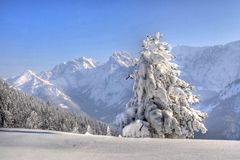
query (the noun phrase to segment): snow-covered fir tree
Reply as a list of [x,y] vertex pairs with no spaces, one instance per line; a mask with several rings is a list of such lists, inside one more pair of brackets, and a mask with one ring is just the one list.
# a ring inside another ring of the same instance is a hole
[[112,136],[111,128],[108,126],[107,127],[107,136]]
[[93,131],[90,125],[88,125],[87,128],[87,132],[84,134],[93,134]]
[[38,128],[41,123],[37,114],[35,111],[32,111],[30,116],[31,117],[27,118],[26,125],[27,128],[36,129]]
[[75,125],[72,131],[74,133],[79,133],[79,130],[78,132],[79,128],[77,121],[76,123],[75,121]]
[[148,36],[143,42],[143,49],[135,71],[132,76],[135,82],[133,87],[134,97],[129,102],[126,107],[126,111],[122,114],[118,116],[117,121],[118,124],[122,130],[123,137],[148,137],[171,138],[194,138],[194,132],[200,131],[204,134],[207,130],[202,122],[207,118],[207,114],[192,108],[192,105],[199,102],[199,98],[192,94],[192,87],[183,80],[179,78],[180,74],[178,67],[173,61],[173,57],[170,52],[170,48],[167,43],[160,41],[161,36],[158,32],[155,36]]

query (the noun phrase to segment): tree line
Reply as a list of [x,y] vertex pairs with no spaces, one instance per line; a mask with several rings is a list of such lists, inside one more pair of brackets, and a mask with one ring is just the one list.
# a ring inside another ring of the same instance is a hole
[[85,114],[80,112],[78,113],[69,112],[61,108],[53,106],[48,102],[46,103],[34,97],[29,96],[15,89],[8,86],[4,81],[0,80],[0,127],[11,128],[23,128],[36,129],[51,130],[69,132],[80,133],[82,134],[87,132],[87,128],[91,128],[93,134],[102,135],[106,135],[108,126],[104,123],[100,121],[91,118]]

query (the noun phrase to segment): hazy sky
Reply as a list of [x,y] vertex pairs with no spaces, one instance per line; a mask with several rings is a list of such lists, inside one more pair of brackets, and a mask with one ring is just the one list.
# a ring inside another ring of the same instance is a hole
[[124,50],[136,55],[140,49],[142,40],[148,34],[159,31],[164,34],[164,40],[173,46],[183,44],[196,46],[220,44],[240,39],[240,0],[137,0],[45,0],[0,0],[0,77],[4,78],[18,74],[29,68],[37,72],[44,70],[50,69],[58,63],[83,56],[92,57],[103,62],[116,50]]

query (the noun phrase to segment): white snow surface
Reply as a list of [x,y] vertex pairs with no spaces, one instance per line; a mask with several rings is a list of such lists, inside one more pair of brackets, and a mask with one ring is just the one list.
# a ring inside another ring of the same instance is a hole
[[158,139],[142,138],[140,139],[116,137],[85,135],[52,131],[21,129],[0,129],[0,152],[1,160],[75,160],[81,159],[86,160],[115,160],[113,159],[130,160],[134,159],[139,160],[158,160],[162,159],[167,160],[201,160],[205,159],[212,160],[240,160],[240,141],[234,141],[201,140],[181,139]]

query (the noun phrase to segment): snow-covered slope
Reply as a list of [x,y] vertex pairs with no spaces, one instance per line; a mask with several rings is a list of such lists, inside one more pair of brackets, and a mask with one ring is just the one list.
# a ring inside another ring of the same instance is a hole
[[139,160],[158,160],[162,159],[167,160],[200,160],[204,159],[209,160],[238,160],[240,156],[239,152],[240,148],[240,142],[236,141],[197,140],[183,139],[147,139],[149,138],[140,139],[122,138],[102,136],[84,135],[40,130],[12,129],[0,129],[0,150],[1,160],[41,160],[45,159],[50,160],[77,160],[81,159],[88,160],[130,160],[134,159]]
[[208,129],[208,133],[206,135],[200,136],[204,138],[232,139],[236,139],[240,140],[240,87],[240,79],[238,79],[225,87],[219,94],[219,95],[211,99],[207,104],[212,107],[210,114],[209,112],[209,117],[206,124]]
[[220,92],[219,97],[221,100],[225,100],[232,97],[237,95],[240,94],[240,79],[238,79],[234,81],[228,85]]
[[29,95],[37,97],[45,101],[48,101],[60,107],[65,108],[71,110],[79,110],[79,107],[72,101],[70,97],[65,94],[54,85],[50,83],[50,82],[39,77],[37,74],[30,70],[28,70],[19,76],[12,78],[8,79],[7,81],[11,87],[13,87],[24,92]]

